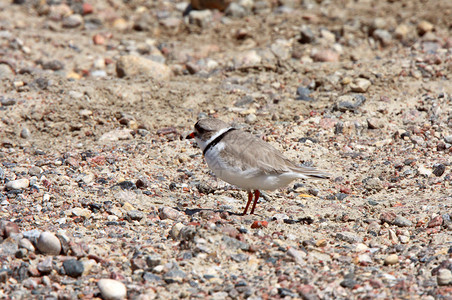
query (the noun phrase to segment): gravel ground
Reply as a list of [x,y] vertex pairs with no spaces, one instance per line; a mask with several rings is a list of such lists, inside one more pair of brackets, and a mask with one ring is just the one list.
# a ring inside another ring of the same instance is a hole
[[[442,0],[420,1],[338,1],[246,0],[234,1],[200,0],[189,3],[178,1],[69,1],[0,1],[0,260],[0,295],[2,299],[172,299],[181,298],[230,299],[452,299],[452,168],[452,2]],[[285,189],[264,193],[254,215],[240,216],[246,202],[246,193],[215,178],[207,167],[196,144],[184,138],[199,117],[214,116],[262,137],[296,162],[315,166],[333,174],[331,180],[296,182]]]

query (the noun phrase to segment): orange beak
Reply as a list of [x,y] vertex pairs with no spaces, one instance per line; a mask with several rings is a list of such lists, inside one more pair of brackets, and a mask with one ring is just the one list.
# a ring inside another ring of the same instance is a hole
[[186,139],[191,139],[195,137],[195,133],[193,132],[189,134],[186,136]]

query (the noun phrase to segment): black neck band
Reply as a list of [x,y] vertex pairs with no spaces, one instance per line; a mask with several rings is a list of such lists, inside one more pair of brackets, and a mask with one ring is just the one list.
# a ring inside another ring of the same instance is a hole
[[211,142],[207,145],[203,151],[203,155],[205,156],[206,152],[210,149],[217,145],[228,133],[236,129],[234,128],[230,128],[224,132],[217,137]]

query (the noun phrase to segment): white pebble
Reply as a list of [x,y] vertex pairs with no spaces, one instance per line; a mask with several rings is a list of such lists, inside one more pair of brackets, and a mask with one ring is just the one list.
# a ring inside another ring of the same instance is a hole
[[119,281],[111,279],[102,279],[98,281],[98,286],[100,291],[102,295],[102,298],[108,300],[118,300],[123,299],[125,298],[127,293],[126,286],[122,283]]
[[6,188],[9,190],[18,190],[27,188],[29,185],[29,180],[25,178],[21,178],[23,179],[19,179],[11,181],[10,180],[7,184],[6,182]]
[[42,232],[39,237],[38,241],[37,242],[37,247],[42,253],[50,255],[58,255],[61,251],[61,245],[60,241],[53,233],[49,232]]

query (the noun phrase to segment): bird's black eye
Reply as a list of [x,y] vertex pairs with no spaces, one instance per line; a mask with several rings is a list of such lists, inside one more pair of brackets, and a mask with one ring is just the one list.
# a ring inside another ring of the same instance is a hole
[[195,125],[196,132],[197,131],[199,133],[203,134],[205,131],[205,129],[201,127],[197,122]]

